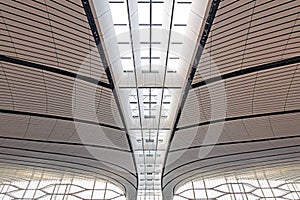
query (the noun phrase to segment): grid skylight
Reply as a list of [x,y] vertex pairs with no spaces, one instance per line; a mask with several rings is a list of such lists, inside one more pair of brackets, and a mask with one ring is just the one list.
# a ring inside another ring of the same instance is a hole
[[[152,0],[148,1],[126,1],[109,1],[107,9],[97,15],[102,16],[107,14],[108,10],[111,12],[111,17],[114,30],[116,37],[116,43],[109,41],[110,47],[114,53],[118,48],[120,57],[119,61],[113,57],[114,61],[111,67],[118,84],[117,90],[120,95],[120,100],[125,113],[131,113],[131,118],[127,120],[129,133],[132,137],[132,142],[138,173],[138,199],[162,199],[161,186],[162,167],[163,167],[169,135],[178,105],[178,98],[185,83],[184,78],[189,70],[189,63],[196,47],[189,45],[198,39],[198,35],[191,34],[191,30],[200,29],[205,9],[201,9],[201,13],[196,14],[201,17],[190,20],[190,16],[192,12],[198,12],[197,9],[200,5],[206,8],[207,1],[204,1],[199,4],[199,1],[170,1],[166,0],[156,1]],[[100,21],[100,26],[104,28],[105,24]],[[181,52],[185,52],[189,56],[187,57]],[[104,39],[110,37],[104,35]],[[119,69],[121,64],[122,70]],[[185,42],[188,40],[192,42]]]

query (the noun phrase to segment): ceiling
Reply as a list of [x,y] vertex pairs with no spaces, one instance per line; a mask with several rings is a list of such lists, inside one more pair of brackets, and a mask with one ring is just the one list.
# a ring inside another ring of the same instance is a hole
[[[115,1],[67,0],[63,2],[57,0],[15,1],[5,0],[0,2],[0,46],[0,160],[1,166],[14,166],[35,167],[74,173],[105,176],[125,187],[127,199],[135,199],[138,194],[141,199],[154,195],[158,199],[172,199],[175,187],[196,177],[216,177],[225,173],[242,173],[255,170],[299,167],[300,117],[300,44],[300,4],[296,1],[247,0],[233,1],[226,0],[194,1]],[[180,17],[181,12],[188,12],[190,16]],[[150,8],[150,18],[144,17]]]

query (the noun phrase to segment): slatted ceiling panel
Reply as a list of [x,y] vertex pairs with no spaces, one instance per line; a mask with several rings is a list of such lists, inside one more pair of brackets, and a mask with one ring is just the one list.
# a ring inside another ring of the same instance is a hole
[[118,108],[115,101],[110,89],[104,88],[102,88],[101,91],[97,89],[96,93],[95,106],[98,119],[100,121],[104,123],[118,125],[116,126],[123,127],[120,115],[118,111]]
[[1,52],[6,52],[6,55],[16,57],[16,55],[14,47],[11,42],[11,38],[9,32],[7,31],[7,27],[4,19],[2,15],[2,12],[0,12],[0,28],[1,32],[0,37]]
[[26,147],[28,144],[28,142],[26,143],[20,140],[6,140],[0,145],[4,148],[0,148],[2,153],[3,151],[3,149],[10,149],[10,147],[13,151],[17,151],[19,147],[20,148],[26,148],[24,149],[28,148]]
[[47,114],[59,116],[68,116],[68,117],[72,116],[72,98],[74,83],[74,78],[71,78],[67,77],[57,74],[47,73],[49,72],[44,71],[44,77],[46,85],[45,86],[47,93]]
[[[282,163],[282,160],[279,158],[288,158],[292,156],[288,154],[296,153],[298,147],[293,147],[263,151],[265,150],[274,148],[270,142],[264,142],[260,143],[244,144],[239,144],[223,146],[215,146],[209,154],[200,162],[193,163],[177,169],[173,173],[173,177],[179,174],[183,174],[187,171],[189,171],[196,168],[208,166],[207,170],[210,170],[212,175],[214,173],[213,166],[218,166],[220,172],[227,172],[231,171],[226,167],[235,166],[241,166],[241,164],[252,165],[254,164],[262,166],[262,162],[267,162],[274,161],[278,163]],[[167,163],[167,167],[165,173],[167,173],[172,170],[179,166],[184,165],[192,161],[199,160],[199,149],[191,149],[187,150],[184,150],[184,152],[174,152],[170,153],[170,159]],[[285,144],[295,145],[291,140],[286,140],[282,147],[289,146]],[[243,152],[245,153],[228,156],[225,156],[232,153],[238,153]],[[255,149],[258,150],[260,149],[262,151],[251,152]],[[167,183],[168,176],[164,178]],[[215,156],[217,157],[210,159],[207,158]],[[279,155],[285,153],[287,155]],[[263,157],[261,156],[271,156],[269,157]],[[175,161],[172,164],[171,161]]]
[[[234,134],[228,130],[229,128],[224,127],[221,134],[215,133],[216,135],[214,135],[214,140],[211,136],[207,135],[208,133],[208,125],[204,126],[198,127],[181,130],[177,131],[173,140],[172,143],[170,150],[183,149],[190,147],[192,147],[202,145],[212,144],[216,143],[229,142],[234,140],[238,140],[235,138],[230,137]],[[211,124],[210,128],[214,129],[214,128],[218,126],[217,124]],[[210,134],[214,134],[214,133],[210,133]]]
[[296,71],[295,69],[295,73],[292,79],[290,87],[288,91],[285,108],[286,110],[299,109],[300,105],[300,100],[299,102],[300,96],[300,88],[299,90],[300,82],[300,68],[299,64]]
[[[109,171],[115,171],[116,167],[112,165],[107,163],[103,163],[91,160],[87,160],[77,159],[73,157],[69,158],[70,157],[62,157],[66,160],[61,160],[61,162],[53,161],[53,157],[45,155],[47,159],[49,158],[50,160],[30,158],[32,155],[29,154],[29,157],[22,157],[21,152],[17,156],[1,155],[0,153],[0,158],[2,162],[2,166],[9,164],[11,165],[5,167],[11,169],[17,167],[22,167],[26,166],[33,167],[36,169],[41,167],[44,169],[52,170],[54,169],[59,170],[64,173],[67,172],[75,174],[82,177],[81,175],[87,174],[94,176],[108,177],[112,179],[117,180],[124,185],[129,184],[126,179],[130,182],[134,184],[136,180],[131,174],[123,172],[120,176],[114,174],[102,169],[109,169]],[[32,180],[32,169],[30,169],[27,174],[28,179]],[[46,178],[51,175],[51,180],[55,174],[50,174],[43,178]],[[24,171],[22,170],[21,174],[24,176]],[[80,165],[80,163],[84,163],[85,166]]]
[[76,138],[75,135],[78,135],[82,142],[82,143],[87,144],[93,144],[108,147],[113,147],[121,149],[129,150],[129,145],[126,137],[126,133],[123,131],[104,127],[98,126],[100,125],[95,125],[78,122],[77,121],[76,126],[77,130],[72,137],[72,140]]
[[[198,128],[199,127],[194,127],[196,128],[192,128],[184,130],[180,131],[182,130],[177,131],[172,142],[170,146],[170,151],[183,148],[187,148],[191,146],[194,139],[196,139],[197,136],[201,137],[201,142],[199,142],[200,145],[203,140],[203,139],[205,136],[205,134],[201,134]],[[207,128],[205,125],[203,128]]]
[[[55,47],[53,43],[53,39],[50,33],[51,29],[45,12],[38,11],[34,12],[34,9],[29,7],[27,11],[22,4],[20,8],[24,11],[17,10],[13,7],[9,6],[10,4],[6,5],[2,5],[3,10],[1,11],[11,38],[12,44],[9,45],[14,47],[17,54],[18,58],[26,59],[34,61],[45,64],[56,66],[57,62],[55,51]],[[29,12],[37,14],[33,17],[33,14],[27,13]],[[6,55],[6,52],[2,52],[2,54]],[[39,60],[40,56],[42,59]],[[46,56],[49,54],[49,57]],[[16,6],[20,4],[14,5]]]
[[253,113],[273,112],[280,111],[284,110],[285,103],[287,96],[288,90],[290,86],[292,78],[295,72],[297,65],[291,65],[289,66],[282,67],[275,70],[269,70],[262,72],[258,73],[254,90],[253,100]]
[[[297,135],[299,134],[300,126],[300,122],[299,124],[300,119],[300,115],[298,114],[289,114],[291,115],[277,116],[270,116],[270,123],[271,121],[273,131],[275,136]],[[287,128],[288,126],[288,130]]]
[[[80,148],[80,146],[68,146],[68,148],[65,146],[59,144],[51,143],[44,143],[34,142],[20,141],[20,144],[26,144],[22,147],[26,149],[24,152],[24,155],[27,155],[33,153],[31,152],[36,152],[37,155],[43,155],[43,158],[47,157],[47,152],[49,152],[50,156],[48,156],[53,158],[55,155],[50,153],[59,153],[71,155],[76,155],[74,152]],[[7,144],[5,142],[3,145],[7,146]],[[13,142],[15,141],[13,140],[7,140]],[[41,151],[43,152],[38,152]]]
[[72,138],[73,135],[76,134],[76,128],[74,124],[74,122],[68,121],[57,120],[51,130],[50,134],[48,134],[48,138],[47,139],[51,141],[65,141],[69,142],[70,138]]
[[[224,132],[226,132],[228,137],[230,138],[230,141],[235,141],[250,140],[252,139],[249,135],[242,122],[240,121],[228,121],[224,126]],[[263,138],[263,133],[262,136]]]
[[82,1],[80,0],[65,0],[67,1],[63,3],[70,5],[68,4],[72,5],[72,3],[75,9],[77,6],[77,10],[79,8],[82,8]]
[[[213,163],[217,166],[220,162],[228,160],[226,161],[232,160],[228,157],[226,158],[218,157],[214,159],[206,159],[200,158],[203,159],[201,165],[199,167],[199,163],[198,161],[197,166],[193,165],[193,164],[188,167],[183,167],[176,169],[179,165],[180,166],[184,165],[192,161],[200,160],[199,155],[199,149],[189,149],[184,151],[176,152],[171,152],[169,155],[167,162],[165,173],[167,173],[175,169],[176,168],[175,174],[183,174],[186,170],[208,165],[208,163]],[[238,150],[244,148],[246,152],[247,150],[251,150],[252,147],[248,145],[243,145],[243,147],[242,147],[238,145],[233,146],[230,145],[226,146],[217,146],[213,148],[209,154],[204,157],[208,158],[214,155],[225,155],[235,151],[239,152],[241,150]],[[202,149],[204,153],[206,149],[211,149],[208,147],[203,147]],[[164,180],[167,182],[168,177]],[[180,170],[183,173],[179,173]]]
[[[3,47],[1,50],[1,54],[12,56],[17,52],[17,57],[23,59],[42,64],[74,72],[76,73],[80,67],[80,70],[78,73],[92,77],[108,83],[105,72],[92,36],[90,30],[83,8],[78,9],[77,5],[71,3],[63,4],[47,0],[46,5],[44,1],[37,2],[15,1],[10,3],[6,2],[2,2],[3,9],[1,12],[2,22],[1,33],[4,32],[6,36],[1,38]],[[14,46],[14,49],[7,49]]]
[[[288,144],[292,146],[293,145],[298,145],[300,144],[296,142],[298,141],[294,139],[290,139],[290,140],[283,141],[279,140],[275,141],[277,140],[273,141],[269,141],[269,142],[273,148],[276,148],[277,146],[277,148],[282,146],[286,146]],[[295,152],[300,152],[296,150]]]
[[[61,77],[62,83],[54,83],[58,86],[53,88],[52,89],[51,84],[48,84],[48,79],[52,80],[53,74],[49,78],[49,74],[40,70],[27,68],[20,65],[16,65],[2,62],[3,69],[4,69],[11,88],[13,99],[15,105],[15,109],[19,111],[25,111],[39,113],[52,113],[57,110],[52,111],[53,100],[57,102],[56,106],[60,103],[65,103],[65,101],[60,102],[56,101],[59,100],[61,95],[59,95],[61,92],[64,97],[68,94],[64,90],[64,86],[67,82],[66,78]],[[55,75],[55,80],[59,79],[59,75]],[[66,112],[69,110],[64,110],[64,116],[66,116]],[[63,113],[59,112],[55,115],[60,115]],[[57,90],[58,87],[61,90]],[[73,84],[71,88],[72,90]],[[60,106],[64,106],[64,104]]]
[[207,121],[211,119],[211,106],[209,94],[207,87],[203,87],[199,88],[190,90],[185,104],[183,109],[182,116],[180,119],[178,127],[180,127],[186,125],[193,124],[202,121]]
[[26,131],[30,116],[9,115],[1,113],[0,114],[0,132],[1,136],[5,136],[22,138],[24,135]]
[[74,134],[70,137],[68,141],[71,142],[77,143],[81,143],[82,141],[80,137],[77,133],[78,132],[74,132]]
[[289,1],[285,2],[279,1],[254,1],[245,0],[233,2],[222,1],[216,15],[204,52],[210,52],[211,56],[203,54],[193,82],[196,83],[210,77],[219,75],[211,70],[212,62],[222,74],[227,73],[241,69],[255,66],[297,56],[300,52],[299,43],[299,14],[299,4],[295,1]]
[[[19,115],[5,114],[1,114],[0,117],[0,130],[1,136],[11,137],[40,140],[49,141],[60,141],[85,143],[92,144],[109,147],[112,147],[111,144],[115,145],[114,147],[116,148],[128,150],[129,146],[127,141],[125,132],[121,131],[89,124],[79,123],[79,126],[85,126],[85,130],[90,131],[89,134],[97,134],[96,139],[87,141],[83,132],[77,132],[83,129],[76,129],[74,122],[61,120],[49,119],[38,117],[23,116]],[[35,144],[33,141],[36,146],[43,147],[48,146],[48,143]],[[20,141],[11,140],[7,140],[9,145]],[[29,141],[22,141],[25,146]],[[76,134],[78,139],[75,141],[73,141]],[[101,128],[102,132],[98,132]]]
[[276,137],[280,137],[295,136],[299,135],[300,126],[299,122],[300,118],[299,114],[287,114],[283,115],[273,116],[264,117],[252,118],[240,120],[228,121],[224,122],[224,125],[221,134],[215,136],[217,140],[208,140],[209,136],[207,136],[209,126],[213,131],[215,126],[219,124],[213,124],[190,128],[176,131],[174,138],[171,145],[170,151],[178,149],[191,147],[205,144],[230,142],[235,141],[249,141],[263,139],[270,139]]
[[[289,110],[288,108],[298,109],[299,90],[298,88],[300,80],[300,74],[298,68],[298,64],[293,64],[273,69],[261,71],[224,80],[226,99],[226,106],[221,99],[223,97],[217,95],[213,96],[214,93],[218,94],[222,91],[222,87],[219,86],[220,82],[212,83],[208,86],[200,87],[190,90],[188,98],[183,110],[181,119],[180,119],[178,127],[194,124],[201,122],[215,120],[211,118],[211,109],[223,111],[226,107],[226,118],[240,116]],[[212,108],[211,102],[211,98],[215,98],[213,100],[219,103]]]
[[[46,113],[46,95],[44,82],[43,77],[43,72],[39,70],[34,69],[30,69],[20,66],[18,66],[7,63],[2,62],[2,67],[5,72],[11,91],[11,95],[13,99],[15,109],[21,111],[29,111],[39,113]],[[30,90],[27,89],[30,88]]]
[[8,109],[13,110],[14,108],[13,101],[11,97],[12,94],[11,93],[10,86],[7,80],[5,72],[3,70],[1,62],[0,65],[0,89],[1,87],[0,94],[0,109]]
[[[128,141],[127,141],[125,132],[123,131],[116,130],[108,128],[102,127],[101,128],[105,135],[109,140],[112,143],[118,148],[125,149],[129,150],[129,146]],[[106,146],[108,145],[104,144],[102,145],[106,145]]]
[[[210,136],[207,135],[208,129],[209,126],[205,125],[205,126],[191,128],[177,131],[174,137],[174,139],[171,146],[170,151],[192,147],[202,145],[214,143],[228,142],[231,141],[230,134],[223,130],[221,134],[216,137],[217,140],[212,140]],[[211,126],[212,128],[216,126],[218,126],[213,124]]]
[[[2,98],[2,109],[8,109],[12,107],[12,101],[16,111],[22,111],[68,117],[73,117],[73,104],[72,106],[73,96],[74,78],[66,77],[65,76],[37,69],[33,69],[13,64],[2,62],[2,74],[6,76],[2,80],[4,90],[6,87],[6,91],[2,90],[2,95],[7,98]],[[88,106],[95,106],[96,110],[95,111],[99,122],[123,127],[122,126],[119,113],[110,89],[97,86],[83,81],[77,80],[79,85],[77,88],[77,93],[82,94],[73,98],[81,98],[81,103],[76,106],[81,110],[80,119],[89,119],[93,114]],[[95,94],[95,96],[91,96],[87,94]],[[81,107],[84,101],[85,106]],[[7,76],[8,83],[5,82]],[[96,122],[96,118],[92,120]],[[9,83],[10,88],[7,87]]]
[[261,138],[270,138],[274,137],[274,134],[272,129],[271,124],[269,120],[269,117],[258,117],[260,118],[244,119],[243,122],[248,134],[249,134],[250,138],[254,139]]
[[24,138],[29,139],[44,140],[48,140],[46,139],[53,140],[50,138],[48,138],[55,128],[57,122],[58,123],[59,122],[55,119],[51,119],[36,117],[32,116],[29,118],[28,125],[26,131],[24,135]]
[[253,113],[252,112],[252,108],[253,104],[252,100],[253,96],[253,88],[255,87],[255,83],[256,73],[255,73],[245,76],[240,76],[242,77],[232,79],[225,82],[226,88],[226,98],[227,106],[226,104],[227,112],[227,116],[240,116]]
[[[298,51],[300,44],[300,40],[299,42],[300,34],[300,19],[298,18],[293,27],[293,29],[289,37],[289,38],[285,51],[284,50],[285,54],[283,56],[284,59],[289,57],[290,56],[298,56],[299,54],[299,49]],[[297,51],[294,51],[294,49],[297,49]]]
[[183,112],[179,122],[179,127],[182,125],[186,125],[201,121],[206,121],[210,119],[210,108],[205,108],[203,107],[204,101],[208,100],[206,97],[208,96],[207,92],[208,92],[206,88],[201,88],[198,90],[190,90],[188,97],[184,106]]

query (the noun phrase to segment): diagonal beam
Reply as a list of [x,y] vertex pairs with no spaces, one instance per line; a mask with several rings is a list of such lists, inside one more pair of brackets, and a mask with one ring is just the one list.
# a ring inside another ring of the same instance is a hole
[[82,0],[82,4],[86,14],[95,42],[101,59],[108,79],[117,105],[126,134],[127,140],[131,151],[134,164],[135,170],[137,173],[137,168],[135,160],[135,158],[129,134],[129,131],[126,124],[125,117],[124,113],[123,113],[118,95],[115,89],[115,87],[111,72],[109,66],[107,58],[105,54],[105,50],[101,40],[100,37],[99,32],[96,25],[95,18],[93,15],[89,0]]
[[293,64],[300,63],[300,56],[295,56],[297,57],[294,57],[278,61],[270,63],[260,65],[253,67],[248,68],[232,72],[211,78],[208,79],[194,84],[192,84],[192,88],[196,88],[199,87],[216,82],[220,80],[223,80],[235,77],[260,71],[276,68],[284,66]]
[[81,80],[103,87],[107,88],[111,88],[111,86],[107,83],[103,82],[93,78],[78,74],[68,71],[52,67],[40,64],[34,63],[29,61],[21,60],[17,58],[9,57],[4,55],[0,55],[0,61],[21,65],[26,67],[38,69],[54,73]]
[[267,116],[282,115],[288,114],[299,113],[300,111],[299,109],[295,109],[297,110],[293,110],[274,112],[264,113],[249,115],[238,116],[234,117],[230,117],[223,119],[219,119],[208,121],[201,122],[194,124],[189,125],[176,128],[175,131],[177,131],[191,128],[196,127],[204,126],[205,125],[214,124],[226,121],[233,121],[245,119],[249,119],[261,117]]
[[37,113],[28,112],[24,111],[8,110],[4,109],[0,109],[0,113],[10,114],[21,115],[38,117],[50,119],[54,119],[68,121],[72,121],[84,123],[86,124],[97,125],[104,127],[113,129],[123,131],[125,130],[123,128],[108,124],[95,122],[96,121],[92,121],[81,119],[76,118],[61,116],[53,115]]

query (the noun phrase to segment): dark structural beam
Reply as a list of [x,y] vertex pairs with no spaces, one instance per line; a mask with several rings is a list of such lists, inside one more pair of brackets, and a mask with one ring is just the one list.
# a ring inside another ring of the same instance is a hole
[[68,121],[72,121],[84,123],[94,125],[98,125],[104,127],[113,129],[117,130],[124,131],[124,129],[120,127],[115,126],[107,124],[101,123],[96,122],[82,119],[78,119],[70,117],[59,116],[46,114],[36,113],[28,112],[24,111],[20,111],[10,110],[0,109],[0,113],[10,114],[23,115],[39,117],[51,119],[55,119]]
[[229,121],[232,121],[245,119],[254,118],[267,116],[280,115],[296,113],[299,113],[300,111],[300,110],[289,110],[287,111],[281,111],[277,112],[265,113],[250,115],[239,116],[226,118],[224,119],[218,119],[210,121],[201,122],[196,124],[193,124],[181,127],[176,128],[175,131],[177,131],[191,128],[196,127],[198,127],[206,125]]
[[260,71],[276,68],[284,66],[293,64],[300,63],[300,56],[296,56],[296,57],[286,59],[270,63],[264,64],[257,66],[244,69],[232,72],[211,78],[197,83],[192,84],[192,88],[196,88],[199,87],[212,83],[222,80],[223,80],[235,77]]
[[203,23],[205,23],[202,35],[199,42],[194,59],[192,63],[192,64],[189,77],[183,91],[183,96],[177,112],[176,118],[173,126],[172,129],[171,135],[169,140],[165,158],[164,157],[164,161],[162,175],[164,175],[165,167],[165,166],[172,141],[182,112],[185,103],[190,89],[192,88],[191,85],[198,65],[202,55],[203,50],[205,45],[212,25],[220,2],[220,0],[212,0],[212,2],[206,21]]
[[82,0],[82,4],[86,14],[95,42],[101,59],[108,79],[117,105],[126,134],[127,139],[130,149],[132,153],[132,157],[134,162],[135,170],[137,173],[137,168],[133,151],[132,144],[130,138],[128,129],[126,123],[124,114],[121,108],[120,101],[116,92],[114,82],[110,70],[107,58],[106,59],[105,51],[100,38],[99,32],[96,25],[95,18],[93,15],[89,1],[90,0]]
[[50,72],[77,79],[85,81],[90,83],[95,84],[99,86],[107,88],[111,88],[111,86],[107,83],[103,82],[93,78],[78,74],[68,71],[52,67],[27,61],[18,59],[18,58],[9,57],[4,55],[0,55],[0,61],[21,65],[26,67],[38,69]]

